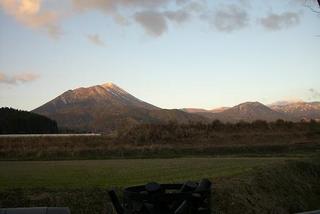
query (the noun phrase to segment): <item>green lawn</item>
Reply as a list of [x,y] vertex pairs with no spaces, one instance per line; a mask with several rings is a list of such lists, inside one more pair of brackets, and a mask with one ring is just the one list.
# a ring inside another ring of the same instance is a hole
[[86,160],[64,161],[0,161],[0,188],[4,189],[9,188],[75,188],[108,187],[122,187],[130,185],[143,184],[150,181],[165,182],[176,182],[188,180],[197,180],[205,177],[210,178],[230,176],[243,173],[255,167],[263,165],[278,164],[289,158],[178,158],[176,159],[138,159],[116,160]]

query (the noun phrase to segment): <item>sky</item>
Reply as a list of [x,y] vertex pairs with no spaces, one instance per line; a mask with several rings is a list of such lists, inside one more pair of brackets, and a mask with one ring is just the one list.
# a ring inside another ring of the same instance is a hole
[[112,82],[140,99],[162,108],[185,108],[189,107],[210,109],[223,106],[231,106],[248,101],[257,101],[267,104],[282,100],[320,101],[320,9],[314,0],[272,0],[268,1],[252,0],[81,0],[0,0],[0,108],[5,106],[26,110],[32,110],[49,101],[68,90]]

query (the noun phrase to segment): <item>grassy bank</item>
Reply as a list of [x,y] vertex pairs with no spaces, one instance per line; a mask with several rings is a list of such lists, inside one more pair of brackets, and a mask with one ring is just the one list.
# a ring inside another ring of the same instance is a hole
[[[320,209],[320,165],[316,162],[297,160],[286,161],[282,159],[242,159],[223,159],[207,160],[201,159],[197,162],[199,170],[192,168],[192,179],[196,180],[206,175],[214,182],[212,202],[214,213],[279,213],[284,214],[307,210]],[[47,175],[40,173],[39,169],[33,168],[33,173],[38,172],[34,177],[28,179],[29,175],[14,170],[8,172],[14,180],[10,183],[3,186],[4,179],[2,175],[2,180],[0,194],[0,207],[33,206],[69,206],[73,213],[82,214],[98,214],[113,213],[107,194],[108,184],[106,179],[98,180],[88,177],[89,173],[95,172],[95,175],[101,175],[99,170],[95,171],[91,166],[85,165],[81,168],[91,167],[88,173],[72,174],[74,182],[70,179],[67,173],[64,177],[62,168],[58,165],[60,179],[56,182],[57,176],[52,179],[48,179],[55,173]],[[184,168],[188,171],[181,174],[181,164],[185,167],[189,166],[191,160],[185,159],[181,160],[170,160],[166,168],[161,168],[162,174],[147,166],[156,167],[155,162],[150,164],[142,162],[136,162],[137,166],[143,164],[144,172],[129,171],[127,175],[122,173],[117,174],[119,181],[114,178],[114,183],[108,183],[117,186],[118,191],[127,184],[138,184],[153,180],[161,182],[178,182],[189,178],[188,172],[191,168]],[[68,165],[75,172],[79,173],[81,169]],[[142,179],[138,178],[138,173],[143,173],[147,176]],[[156,160],[160,165],[164,165],[163,160]],[[65,184],[75,183],[65,189]],[[129,160],[123,160],[128,162],[132,167],[133,163]],[[27,183],[33,179],[35,184]],[[103,164],[94,164],[99,168]],[[15,180],[15,175],[21,179]],[[203,174],[196,174],[203,170]],[[77,179],[79,175],[85,177]],[[129,176],[125,179],[120,177],[124,176]],[[25,172],[31,169],[26,167]],[[12,167],[18,169],[17,165]],[[170,175],[164,172],[169,171]],[[123,166],[124,162],[119,164]],[[66,166],[63,161],[62,165]],[[28,181],[21,181],[27,179]]]
[[320,209],[320,161],[314,162],[293,161],[283,165],[275,166],[271,166],[257,169],[250,173],[225,180],[218,180],[213,192],[215,213],[261,213],[259,214],[276,213],[287,214]]

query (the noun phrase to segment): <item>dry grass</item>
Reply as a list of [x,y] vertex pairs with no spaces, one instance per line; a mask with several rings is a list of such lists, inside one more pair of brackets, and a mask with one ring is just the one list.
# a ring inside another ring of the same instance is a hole
[[320,135],[317,133],[304,132],[300,133],[233,133],[227,134],[217,133],[209,139],[193,139],[171,142],[145,143],[130,143],[116,138],[112,138],[103,136],[99,137],[42,137],[20,138],[0,138],[0,160],[57,160],[80,159],[100,159],[123,158],[163,158],[193,156],[216,156],[220,155],[255,156],[269,156],[309,154],[320,150]]

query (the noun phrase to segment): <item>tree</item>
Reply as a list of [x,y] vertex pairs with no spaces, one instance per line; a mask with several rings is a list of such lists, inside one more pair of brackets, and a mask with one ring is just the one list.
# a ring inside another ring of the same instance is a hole
[[320,0],[305,0],[305,1],[304,5],[310,9],[312,11],[316,13],[320,14]]

